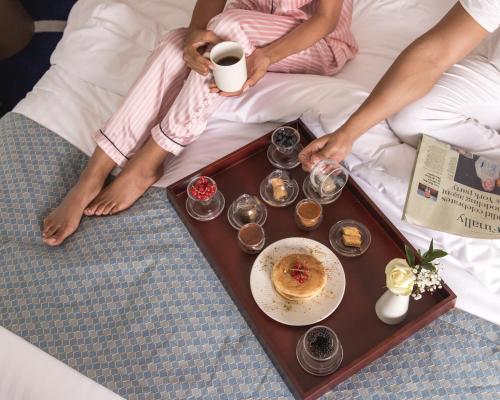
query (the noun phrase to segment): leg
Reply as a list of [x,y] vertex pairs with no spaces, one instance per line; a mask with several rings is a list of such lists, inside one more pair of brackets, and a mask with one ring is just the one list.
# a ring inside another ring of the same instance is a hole
[[[98,145],[119,165],[123,167],[142,152],[142,147],[155,150],[154,154],[158,154],[163,149],[159,147],[155,149],[150,145],[144,145],[150,137],[150,130],[168,110],[177,96],[189,71],[184,63],[182,49],[187,30],[182,28],[169,33],[164,37],[146,65],[145,70],[132,88],[118,112],[114,114],[103,129],[96,132],[94,137]],[[148,187],[161,177],[162,171],[160,167],[169,152],[165,152],[162,161],[155,157],[148,159],[161,163],[148,169],[149,165],[141,162],[134,162],[133,165],[127,166],[115,181],[92,201],[84,211],[85,215],[90,216],[95,215],[99,216],[112,214],[130,207],[144,192]],[[132,179],[129,173],[123,173],[134,165],[139,168],[137,176],[133,179],[137,184],[126,184],[127,188],[121,188],[121,182],[127,178]]]
[[477,55],[468,57],[460,63],[450,68],[427,95],[388,119],[389,125],[400,139],[413,146],[417,146],[420,133],[424,133],[443,141],[485,157],[500,161],[500,136],[498,132],[500,125],[500,72],[483,58]]
[[85,210],[85,214],[98,215],[96,216],[116,214],[128,208],[134,204],[146,191],[153,184],[163,176],[163,163],[170,153],[165,150],[150,138],[144,145],[128,163],[118,177],[95,198]]
[[[57,245],[76,230],[83,212],[100,191],[107,177],[116,164],[123,166],[143,144],[149,136],[150,127],[157,123],[159,115],[164,115],[174,100],[187,73],[187,69],[182,59],[182,46],[186,30],[180,29],[167,34],[148,60],[143,72],[131,89],[120,108],[110,119],[104,129],[97,131],[94,136],[98,146],[76,186],[72,188],[59,207],[45,219],[43,233],[44,241],[50,245]],[[104,211],[109,212],[111,205],[105,203]],[[88,209],[86,215],[93,215]]]
[[42,236],[45,243],[51,246],[55,246],[61,244],[64,239],[75,232],[79,225],[84,209],[89,203],[100,191],[107,177],[116,164],[98,147],[93,154],[77,183],[65,197],[60,205],[45,218]]
[[130,90],[120,107],[107,122],[104,128],[94,132],[94,138],[97,143],[119,166],[124,167],[127,161],[131,159],[149,138],[151,130],[166,113],[178,95],[189,72],[183,60],[182,46],[188,29],[182,28],[168,33],[162,40],[150,57],[141,74]]

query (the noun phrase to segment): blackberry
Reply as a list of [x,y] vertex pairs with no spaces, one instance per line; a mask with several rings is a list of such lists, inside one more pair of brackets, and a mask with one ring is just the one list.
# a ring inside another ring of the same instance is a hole
[[298,143],[298,139],[296,135],[292,132],[284,130],[279,130],[276,134],[274,139],[275,145],[282,147],[291,147],[297,144]]

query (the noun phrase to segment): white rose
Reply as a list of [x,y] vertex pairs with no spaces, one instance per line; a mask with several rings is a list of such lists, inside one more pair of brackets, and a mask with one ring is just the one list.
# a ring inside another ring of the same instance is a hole
[[386,284],[388,289],[396,295],[409,296],[412,292],[416,279],[415,275],[405,259],[397,258],[390,261],[387,265],[385,270],[386,276]]

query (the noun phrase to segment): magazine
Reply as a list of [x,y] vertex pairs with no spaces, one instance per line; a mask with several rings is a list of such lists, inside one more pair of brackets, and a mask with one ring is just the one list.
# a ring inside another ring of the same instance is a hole
[[500,164],[452,146],[425,135],[422,135],[407,196],[402,219],[411,223],[437,230],[468,237],[490,239],[500,239]]

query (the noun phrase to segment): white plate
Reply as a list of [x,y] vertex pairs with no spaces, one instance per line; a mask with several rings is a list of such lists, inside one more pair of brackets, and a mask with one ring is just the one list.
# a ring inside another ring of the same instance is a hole
[[[251,270],[250,281],[250,286],[253,297],[260,309],[271,318],[283,324],[295,326],[303,326],[318,323],[332,314],[339,305],[344,295],[346,282],[343,268],[338,258],[329,248],[318,242],[307,238],[295,237],[278,241],[265,248],[256,259]],[[278,294],[274,288],[271,278],[272,267],[284,256],[294,253],[310,254],[320,261],[324,265],[327,276],[327,284],[319,295],[307,301],[299,302],[292,302],[285,299]]]

